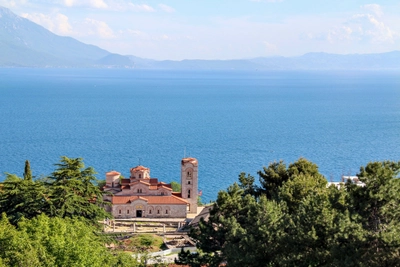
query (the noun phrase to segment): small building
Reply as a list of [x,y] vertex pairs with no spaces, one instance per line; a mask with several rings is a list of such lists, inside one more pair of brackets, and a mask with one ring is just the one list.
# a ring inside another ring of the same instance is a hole
[[342,176],[341,181],[342,182],[328,182],[328,186],[333,185],[339,189],[343,186],[348,182],[352,183],[358,186],[363,187],[365,186],[365,183],[361,182],[359,178],[356,176]]
[[150,177],[150,169],[140,165],[130,169],[130,177],[126,179],[121,179],[121,173],[114,171],[106,172],[106,184],[103,188],[104,192],[104,200],[110,202],[110,207],[107,207],[114,217],[118,219],[141,218],[141,217],[150,218],[186,218],[187,213],[197,213],[198,183],[198,163],[196,158],[184,158],[181,162],[181,192],[173,192],[171,185],[160,181],[156,178]]

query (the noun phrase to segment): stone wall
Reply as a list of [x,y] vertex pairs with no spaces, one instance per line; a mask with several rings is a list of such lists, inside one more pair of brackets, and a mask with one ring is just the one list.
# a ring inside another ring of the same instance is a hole
[[160,204],[156,205],[148,205],[144,203],[138,203],[136,200],[134,204],[120,204],[116,205],[116,204],[112,206],[112,215],[117,219],[122,219],[137,218],[137,210],[142,211],[141,217],[146,218],[186,218],[186,205],[164,205]]

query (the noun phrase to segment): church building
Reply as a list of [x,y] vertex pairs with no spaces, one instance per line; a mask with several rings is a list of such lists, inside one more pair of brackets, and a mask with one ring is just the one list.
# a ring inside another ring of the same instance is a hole
[[116,171],[111,171],[106,174],[106,184],[103,189],[106,194],[104,194],[104,200],[111,203],[108,211],[117,219],[121,219],[138,218],[142,217],[147,218],[185,218],[188,213],[197,213],[198,183],[198,161],[194,158],[183,158],[181,161],[181,192],[173,192],[171,185],[160,181],[156,178],[151,178],[149,168],[140,165],[130,169],[130,177],[127,179],[121,179],[121,174]]

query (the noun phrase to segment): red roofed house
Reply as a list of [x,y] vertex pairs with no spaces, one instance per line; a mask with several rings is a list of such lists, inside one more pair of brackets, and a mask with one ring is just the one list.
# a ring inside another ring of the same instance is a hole
[[140,165],[130,169],[130,179],[120,179],[121,174],[116,171],[111,171],[106,174],[106,184],[103,189],[110,194],[103,195],[105,200],[111,202],[111,206],[108,211],[110,211],[114,217],[123,219],[140,217],[153,218],[185,218],[188,213],[197,213],[198,179],[198,161],[194,158],[184,158],[181,162],[181,188],[182,192],[173,192],[170,184],[159,182],[157,178],[150,178],[150,169]]

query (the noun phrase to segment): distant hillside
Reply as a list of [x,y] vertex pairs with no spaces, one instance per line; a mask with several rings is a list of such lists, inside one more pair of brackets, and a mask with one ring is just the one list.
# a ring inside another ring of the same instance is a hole
[[160,61],[144,62],[147,64],[137,64],[136,67],[144,68],[163,69],[181,69],[204,70],[400,70],[400,51],[393,51],[393,52],[374,54],[364,54],[342,55],[323,53],[310,53],[297,57],[263,57],[251,59],[235,60],[204,60]]
[[132,64],[128,57],[119,56],[119,59],[110,59],[111,53],[98,47],[82,43],[70,37],[63,37],[52,33],[41,26],[26,19],[18,16],[13,13],[8,9],[0,6],[0,66],[33,67],[93,67],[99,65],[107,66],[110,62],[113,65],[119,65]]
[[131,56],[125,56],[111,53],[96,46],[84,44],[70,37],[63,37],[52,33],[36,23],[16,15],[6,8],[0,6],[0,67],[72,67],[103,68],[107,67],[120,68],[155,69],[161,69],[172,70],[176,69],[189,70],[400,70],[400,51],[376,54],[363,54],[341,55],[322,53],[310,53],[297,57],[263,57],[251,59],[231,60],[189,60],[175,61],[169,60],[159,61]]

